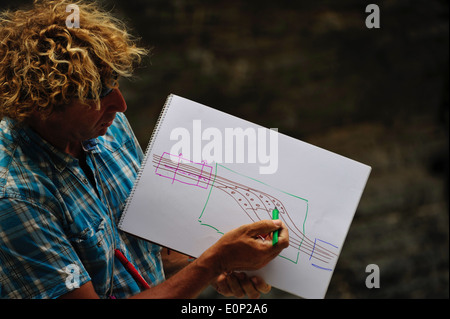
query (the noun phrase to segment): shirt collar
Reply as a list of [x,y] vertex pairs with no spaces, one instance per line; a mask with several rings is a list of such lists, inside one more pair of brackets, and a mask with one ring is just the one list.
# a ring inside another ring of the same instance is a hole
[[97,147],[98,142],[96,138],[92,138],[82,142],[82,146],[84,151],[87,152],[92,152],[96,150],[96,145]]
[[[52,145],[44,139],[27,125],[20,125],[17,121],[8,118],[7,120],[12,132],[15,132],[21,139],[27,145],[36,147],[45,152],[58,170],[61,171],[67,167],[68,165],[78,161],[77,159],[70,155],[66,153],[61,151]],[[84,151],[89,152],[95,151],[98,143],[96,137],[82,142],[82,146]]]

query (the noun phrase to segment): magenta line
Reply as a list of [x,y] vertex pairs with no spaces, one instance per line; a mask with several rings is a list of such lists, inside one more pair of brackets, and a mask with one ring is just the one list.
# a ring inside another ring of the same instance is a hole
[[172,180],[172,184],[173,184],[176,178],[177,171],[178,171],[181,158],[180,154],[178,157],[178,161],[177,166],[174,172],[174,175]]
[[[205,164],[204,162],[200,163],[197,163],[181,157],[182,154],[178,155],[172,155],[166,152],[164,152],[161,156],[155,171],[155,174],[172,180],[172,185],[176,181],[188,185],[196,186],[205,189],[207,189],[211,181],[211,176],[213,167]],[[169,177],[163,173],[159,173],[158,170],[160,167],[162,159],[167,155],[165,154],[169,155],[169,161],[171,156],[178,157],[178,162],[176,167],[168,165],[164,165],[167,170],[173,170],[174,172],[173,177]],[[190,172],[180,169],[181,160],[185,160],[192,164],[197,165],[202,165],[202,167],[200,175],[196,174],[188,173]],[[177,179],[177,173],[179,176],[192,177],[197,177],[197,183],[190,183],[180,180],[182,179]],[[203,177],[203,174],[205,166],[209,168],[209,177]],[[207,185],[204,187],[200,185],[201,180],[205,181]]]
[[203,174],[203,170],[205,165],[203,161],[202,164],[202,168],[199,176],[198,177],[197,186],[199,186],[200,180]]

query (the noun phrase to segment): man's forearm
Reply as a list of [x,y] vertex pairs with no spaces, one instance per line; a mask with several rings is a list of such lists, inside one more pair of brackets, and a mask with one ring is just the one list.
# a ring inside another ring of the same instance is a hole
[[189,256],[170,250],[166,248],[163,248],[161,255],[163,263],[164,271],[166,279],[170,278],[171,277],[190,263],[189,260]]
[[161,284],[146,290],[132,297],[134,299],[148,299],[152,298],[161,299],[168,299],[175,298],[183,299],[196,298],[201,292],[205,288],[221,273],[216,265],[214,264],[213,257],[206,254],[190,263]]

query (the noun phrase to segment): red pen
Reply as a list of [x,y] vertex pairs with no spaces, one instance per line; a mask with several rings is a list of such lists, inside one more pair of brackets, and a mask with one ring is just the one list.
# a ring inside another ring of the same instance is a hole
[[151,288],[144,278],[140,275],[138,271],[134,266],[123,254],[120,250],[116,249],[115,250],[115,255],[119,260],[125,268],[128,271],[138,284],[140,284],[143,288],[147,289]]

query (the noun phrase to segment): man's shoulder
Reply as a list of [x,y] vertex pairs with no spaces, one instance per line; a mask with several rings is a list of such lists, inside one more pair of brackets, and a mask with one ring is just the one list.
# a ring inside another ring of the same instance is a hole
[[18,147],[14,136],[10,121],[6,117],[0,121],[0,189],[5,186],[8,175],[17,147]]
[[19,135],[10,121],[2,120],[0,124],[0,198],[13,197],[18,199],[23,198],[28,198],[33,195],[42,193],[44,182],[43,174],[41,174],[41,165],[28,155],[32,153],[36,156],[41,156],[32,149],[28,147],[32,146],[21,142]]

